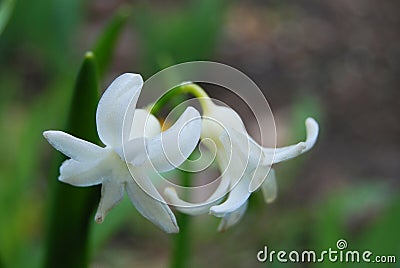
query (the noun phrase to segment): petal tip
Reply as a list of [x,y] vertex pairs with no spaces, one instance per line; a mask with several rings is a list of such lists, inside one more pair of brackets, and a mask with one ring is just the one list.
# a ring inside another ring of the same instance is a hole
[[259,185],[255,185],[254,183],[252,184],[253,183],[250,184],[248,189],[249,193],[252,193],[258,189]]
[[200,120],[200,114],[198,110],[192,106],[188,106],[185,111],[188,115],[188,117],[196,117],[195,120],[198,117]]
[[175,234],[179,233],[180,230],[175,218],[172,220],[172,224],[168,223],[169,224],[157,224],[163,231],[169,234]]
[[307,118],[305,122],[307,135],[306,143],[307,145],[307,150],[311,149],[314,145],[315,144],[318,137],[319,131],[319,126],[317,122],[314,118],[310,117],[308,118]]
[[211,215],[213,215],[217,217],[222,217],[223,215],[221,214],[224,214],[221,209],[218,208],[218,206],[213,206],[215,207],[211,207],[209,213]]
[[318,124],[316,120],[312,117],[307,117],[305,122],[307,123],[305,124]]
[[218,232],[221,233],[225,233],[227,230],[228,229],[225,225],[225,223],[223,226],[219,226],[218,228]]
[[44,131],[42,134],[44,138],[48,139],[49,133],[51,131]]
[[50,140],[54,134],[58,132],[59,131],[50,130],[46,130],[48,131],[44,131],[42,134],[43,136],[46,140]]
[[169,230],[167,230],[167,233],[174,234],[176,234],[180,232],[179,226],[178,225],[174,225],[174,228],[173,228]]
[[276,199],[276,196],[272,198],[266,198],[265,201],[267,204],[273,203]]
[[305,121],[305,123],[307,130],[313,132],[317,132],[319,128],[318,122],[313,118],[312,117],[308,117]]
[[141,75],[136,73],[124,73],[120,75],[117,79],[134,80],[138,79],[138,80],[143,82],[143,79]]
[[176,192],[175,188],[171,187],[166,187],[164,190],[164,194],[168,199],[172,199],[176,197],[177,196],[177,192]]
[[95,219],[96,223],[100,224],[103,223],[104,219],[104,215],[99,213],[98,212],[95,216]]

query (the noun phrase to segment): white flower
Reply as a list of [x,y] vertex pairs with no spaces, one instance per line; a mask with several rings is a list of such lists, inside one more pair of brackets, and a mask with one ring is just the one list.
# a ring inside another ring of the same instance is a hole
[[[217,188],[211,196],[204,202],[195,204],[180,199],[173,188],[165,189],[165,195],[169,201],[176,205],[179,211],[192,215],[197,215],[205,213],[209,213],[218,217],[223,218],[217,230],[223,231],[235,224],[240,220],[247,208],[247,204],[250,194],[261,187],[266,203],[273,202],[277,195],[277,187],[275,173],[271,166],[277,163],[291,159],[311,149],[315,143],[318,135],[318,124],[313,118],[306,119],[307,140],[298,144],[280,148],[265,148],[260,146],[249,136],[239,115],[231,108],[216,105],[208,98],[201,101],[203,111],[202,132],[201,137],[211,139],[217,147],[216,159],[222,174],[221,180]],[[224,196],[230,190],[229,194],[225,201],[221,203]]]
[[[171,128],[162,133],[159,121],[145,110],[139,109],[134,110],[143,84],[142,76],[136,74],[123,74],[113,81],[101,98],[97,107],[96,120],[98,134],[102,142],[106,145],[104,148],[72,136],[60,131],[44,131],[44,136],[52,146],[70,158],[61,165],[59,180],[72,185],[81,187],[102,184],[101,199],[95,218],[97,222],[101,223],[109,210],[113,208],[123,197],[126,191],[132,203],[141,214],[168,233],[175,233],[179,231],[175,217],[150,180],[148,176],[149,167],[153,166],[158,171],[167,171],[181,164],[194,150],[200,137],[201,125],[199,112],[191,107],[187,108],[183,114]],[[130,133],[128,138],[123,144],[123,133]],[[133,122],[132,126],[124,123],[124,117],[127,123]]]

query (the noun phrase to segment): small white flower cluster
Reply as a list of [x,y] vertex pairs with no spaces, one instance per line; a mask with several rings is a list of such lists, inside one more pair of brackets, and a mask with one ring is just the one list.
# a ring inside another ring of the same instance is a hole
[[[102,184],[101,200],[95,218],[101,224],[107,213],[123,198],[125,190],[132,203],[141,214],[168,233],[178,233],[179,229],[174,215],[168,205],[152,183],[148,175],[153,166],[157,172],[169,171],[182,164],[195,149],[200,138],[210,138],[217,147],[216,160],[223,175],[219,184],[215,191],[204,203],[190,203],[180,199],[173,187],[166,188],[164,192],[166,199],[176,206],[177,210],[192,215],[209,213],[222,219],[218,230],[223,231],[238,222],[246,211],[249,195],[260,187],[266,202],[273,202],[277,193],[277,185],[272,165],[295,157],[311,149],[315,143],[318,135],[318,124],[313,118],[306,119],[307,140],[298,144],[280,148],[265,148],[260,146],[249,136],[239,115],[231,108],[216,105],[208,97],[201,101],[203,112],[202,118],[196,109],[188,107],[172,127],[162,133],[158,119],[144,109],[135,109],[136,103],[143,85],[143,81],[141,75],[128,73],[120,76],[108,87],[99,102],[96,115],[97,132],[105,148],[83,140],[60,131],[45,131],[44,136],[53,147],[70,158],[61,165],[59,180],[72,185],[81,187]],[[131,116],[132,125],[124,125],[125,115]],[[209,120],[201,120],[207,118],[219,122],[219,126],[211,125]],[[126,128],[130,131],[129,139],[123,138]],[[128,107],[134,109],[130,114]]]

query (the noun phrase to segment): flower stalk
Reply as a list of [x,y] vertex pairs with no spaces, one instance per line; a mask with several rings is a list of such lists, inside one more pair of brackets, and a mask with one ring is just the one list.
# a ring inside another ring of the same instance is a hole
[[[172,268],[180,268],[189,267],[190,263],[190,253],[191,247],[190,243],[191,239],[191,220],[189,215],[177,211],[177,220],[179,224],[180,230],[179,234],[174,235],[170,266]],[[178,86],[169,91],[160,98],[159,98],[157,102],[151,105],[149,109],[151,114],[157,115],[161,110],[164,107],[175,98],[184,94],[191,94],[198,100],[203,110],[206,110],[211,101],[208,95],[198,84],[189,83]],[[180,171],[181,177],[181,185],[184,187],[190,187],[191,175],[189,172],[184,171]]]
[[[189,215],[183,213],[177,212],[177,220],[180,228],[180,232],[174,236],[172,253],[171,256],[171,261],[170,268],[179,268],[190,267],[191,235],[190,236],[191,230],[191,219]],[[191,174],[185,171],[181,171],[181,185],[185,187],[189,187],[191,179]]]
[[175,97],[182,94],[190,94],[194,96],[199,102],[204,113],[212,103],[210,98],[206,92],[202,88],[196,84],[192,83],[185,83],[174,88],[170,90],[158,99],[156,103],[152,104],[149,108],[150,112],[154,115],[158,115],[162,108]]

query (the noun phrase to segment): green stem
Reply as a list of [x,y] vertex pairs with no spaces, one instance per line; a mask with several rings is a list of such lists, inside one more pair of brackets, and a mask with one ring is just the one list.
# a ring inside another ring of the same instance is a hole
[[[190,216],[179,212],[177,212],[177,220],[181,231],[173,237],[173,244],[170,267],[173,268],[181,268],[190,267],[190,236],[190,228],[191,220]],[[150,107],[150,113],[157,116],[161,110],[167,103],[173,101],[171,100],[181,94],[191,94],[198,98],[203,110],[206,110],[211,101],[205,91],[197,85],[193,84],[185,84],[174,88],[166,93],[158,99],[158,101]],[[181,183],[183,187],[190,187],[191,173],[184,171],[180,171]],[[183,164],[187,166],[187,163]]]
[[214,105],[207,93],[199,86],[196,84],[190,83],[192,84],[186,84],[178,86],[172,89],[159,98],[156,103],[153,104],[150,108],[150,113],[157,115],[161,110],[171,99],[177,95],[182,94],[190,94],[197,98],[203,110],[203,112],[207,112],[210,108],[210,107]]
[[[173,247],[171,255],[171,268],[181,268],[190,267],[190,255],[191,243],[190,231],[191,219],[189,215],[177,212],[177,218],[180,229],[179,233],[174,236]],[[176,87],[166,93],[158,99],[158,101],[149,108],[151,114],[158,115],[163,107],[174,98],[181,94],[190,94],[197,98],[203,110],[204,114],[214,105],[206,92],[199,86],[195,84],[185,84]],[[181,171],[181,178],[182,186],[189,187],[191,179],[191,174],[185,171]]]
[[[181,268],[190,267],[190,262],[191,240],[190,236],[191,230],[190,226],[191,224],[191,220],[190,216],[179,212],[177,214],[177,218],[180,230],[180,233],[176,234],[174,238],[173,245],[170,268]],[[190,185],[191,174],[185,171],[181,171],[182,173],[181,177],[182,185],[186,187]]]

